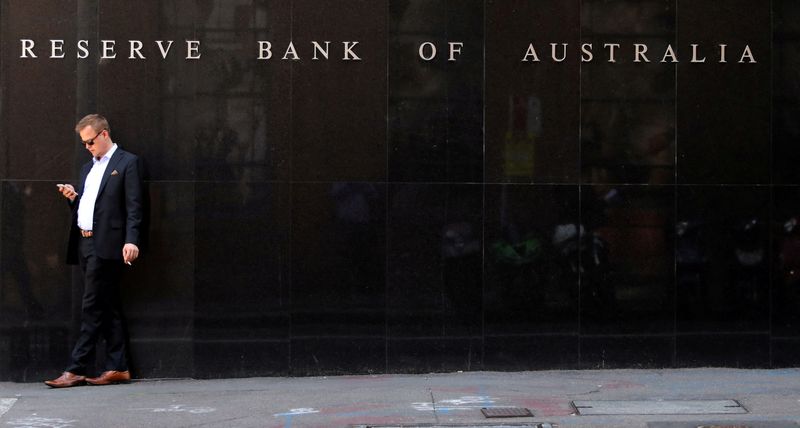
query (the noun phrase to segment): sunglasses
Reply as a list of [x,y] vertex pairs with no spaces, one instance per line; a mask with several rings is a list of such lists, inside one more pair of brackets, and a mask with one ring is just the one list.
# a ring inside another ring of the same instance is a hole
[[102,134],[105,130],[105,129],[97,133],[97,135],[91,139],[87,141],[81,141],[81,143],[85,146],[91,146],[95,144],[95,142],[94,140]]

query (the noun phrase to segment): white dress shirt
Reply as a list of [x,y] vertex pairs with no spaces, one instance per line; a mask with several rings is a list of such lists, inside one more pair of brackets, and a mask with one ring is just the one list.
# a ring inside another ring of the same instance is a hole
[[100,159],[92,158],[93,165],[85,180],[83,191],[83,195],[80,200],[78,210],[78,218],[77,222],[80,229],[89,231],[93,230],[93,217],[95,204],[98,194],[103,175],[112,156],[117,149],[117,145],[113,144],[111,149]]

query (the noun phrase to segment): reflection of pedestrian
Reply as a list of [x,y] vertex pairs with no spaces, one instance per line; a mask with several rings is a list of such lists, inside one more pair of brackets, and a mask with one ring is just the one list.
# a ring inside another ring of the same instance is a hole
[[[126,336],[119,293],[119,284],[124,263],[129,264],[138,258],[142,215],[142,185],[139,162],[136,156],[119,148],[111,139],[109,125],[105,118],[97,114],[84,117],[74,128],[93,158],[82,167],[77,190],[68,184],[59,186],[61,193],[69,199],[73,214],[67,258],[69,264],[80,264],[83,273],[85,290],[83,295],[81,330],[68,368],[58,379],[44,382],[50,387],[68,387],[86,384],[101,385],[130,381],[127,363]],[[106,342],[106,370],[97,378],[85,378],[89,359],[101,334]]]
[[5,188],[4,197],[6,206],[13,208],[14,215],[5,216],[2,225],[2,234],[4,242],[14,246],[10,248],[6,247],[3,253],[2,268],[0,272],[8,272],[14,280],[29,318],[40,319],[43,315],[43,310],[36,298],[31,288],[31,281],[23,244],[25,236],[25,220],[24,210],[25,206],[23,197],[30,194],[30,187],[21,190],[17,183],[12,182]]

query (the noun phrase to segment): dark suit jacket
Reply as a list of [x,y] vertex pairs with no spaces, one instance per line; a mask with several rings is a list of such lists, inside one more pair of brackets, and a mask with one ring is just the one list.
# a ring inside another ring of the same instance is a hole
[[[103,175],[94,208],[93,227],[93,237],[97,256],[104,259],[123,260],[122,249],[125,243],[131,243],[140,246],[140,234],[142,227],[143,211],[143,190],[141,162],[137,156],[123,150],[118,146],[108,163]],[[75,187],[79,195],[70,205],[72,209],[72,216],[67,255],[67,264],[77,264],[79,259],[78,243],[81,238],[77,222],[77,213],[80,199],[83,195],[86,178],[93,165],[91,160],[81,168],[80,179]]]

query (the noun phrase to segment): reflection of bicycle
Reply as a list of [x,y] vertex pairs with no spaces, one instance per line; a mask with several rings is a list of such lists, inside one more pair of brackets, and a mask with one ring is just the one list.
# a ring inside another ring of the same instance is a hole
[[[609,252],[605,241],[593,232],[588,234],[582,224],[579,228],[580,232],[580,243],[577,238],[578,232],[578,227],[574,224],[563,224],[556,226],[553,237],[553,244],[556,249],[560,259],[572,272],[581,273],[593,272],[607,267],[609,262],[607,257]],[[580,251],[580,266],[578,260],[578,254]]]
[[606,241],[592,231],[587,233],[583,225],[569,224],[562,224],[556,226],[553,236],[553,245],[556,249],[557,263],[564,272],[580,275],[588,285],[587,289],[592,298],[607,306],[613,305],[615,297],[612,284],[608,283],[610,270],[609,251]]
[[[491,257],[497,268],[496,274],[503,288],[494,291],[499,294],[493,298],[502,299],[505,310],[512,310],[522,314],[528,312],[531,305],[542,304],[546,298],[555,299],[554,295],[548,295],[548,286],[553,283],[550,279],[551,269],[551,258],[546,256],[551,250],[543,248],[543,243],[534,233],[530,233],[517,242],[510,239],[501,239],[493,242],[489,248]],[[556,280],[556,284],[561,282]]]

